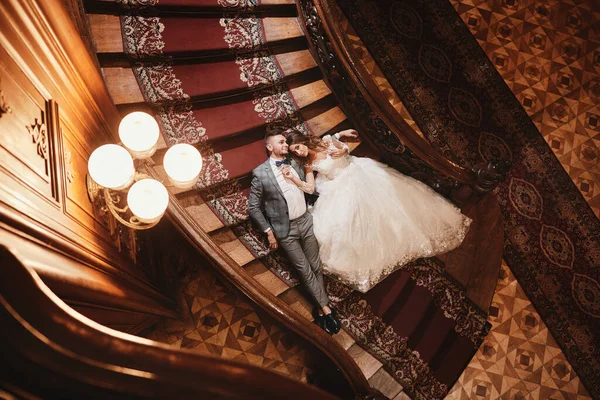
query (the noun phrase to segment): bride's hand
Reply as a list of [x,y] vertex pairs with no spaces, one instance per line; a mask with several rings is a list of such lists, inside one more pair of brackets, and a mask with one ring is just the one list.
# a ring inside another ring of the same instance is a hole
[[283,166],[279,168],[281,168],[281,171],[285,179],[292,180],[294,176],[293,175],[291,168],[292,167],[287,166]]
[[358,133],[356,130],[352,129],[347,129],[349,130],[346,130],[339,132],[339,135],[340,139],[344,137],[351,139],[355,139],[358,137]]
[[336,149],[338,148],[330,150],[329,149],[328,154],[332,157],[330,158],[336,159],[341,157],[347,154],[347,150],[346,148]]

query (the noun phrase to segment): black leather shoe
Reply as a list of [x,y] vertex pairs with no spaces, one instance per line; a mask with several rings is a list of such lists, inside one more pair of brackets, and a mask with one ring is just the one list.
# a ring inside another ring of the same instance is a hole
[[333,335],[333,333],[330,328],[329,324],[326,323],[326,320],[324,315],[317,315],[313,321],[313,323],[320,327],[322,329],[326,332],[331,335]]
[[332,310],[332,313],[323,316],[323,321],[324,327],[322,328],[328,332],[328,333],[333,334],[331,335],[336,334],[340,331],[341,327],[341,323],[337,317],[335,311]]

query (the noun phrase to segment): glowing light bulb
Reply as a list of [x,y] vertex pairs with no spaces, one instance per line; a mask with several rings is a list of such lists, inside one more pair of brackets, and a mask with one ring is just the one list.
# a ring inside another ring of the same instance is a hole
[[194,186],[198,179],[202,166],[202,158],[200,153],[194,146],[187,144],[177,144],[168,149],[164,157],[163,165],[171,183],[176,187],[183,189],[188,189]]
[[154,154],[159,137],[159,128],[155,119],[149,114],[142,112],[132,112],[124,117],[121,121],[119,127],[119,136],[123,144],[130,152],[134,158],[147,158]]
[[148,223],[153,223],[159,221],[168,206],[169,196],[167,191],[163,184],[153,179],[143,179],[133,184],[127,195],[127,203],[131,211],[141,222]]
[[92,179],[99,185],[108,188],[118,190],[124,189],[130,185],[133,181],[135,171],[132,157],[127,150],[120,146],[113,144],[106,144],[93,151],[88,161],[88,171]]

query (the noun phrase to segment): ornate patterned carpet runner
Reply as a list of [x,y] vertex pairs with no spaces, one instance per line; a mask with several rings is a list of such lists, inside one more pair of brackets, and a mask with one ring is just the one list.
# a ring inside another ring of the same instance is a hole
[[[593,396],[600,396],[600,358],[598,354],[600,319],[600,223],[527,115],[447,0],[425,0],[413,2],[341,0],[339,4],[425,136],[448,156],[465,165],[488,159],[510,159],[513,164],[511,175],[496,191],[504,213],[506,237],[504,255],[510,267],[570,361]],[[590,80],[581,84],[584,90],[597,97],[597,82]]]
[[403,269],[392,274],[366,294],[354,291],[336,281],[327,278],[328,292],[341,316],[345,329],[370,353],[381,362],[389,373],[397,379],[412,399],[443,399],[458,378],[489,331],[491,325],[486,322],[487,315],[470,302],[452,279],[443,272],[443,266],[432,259],[420,259]]

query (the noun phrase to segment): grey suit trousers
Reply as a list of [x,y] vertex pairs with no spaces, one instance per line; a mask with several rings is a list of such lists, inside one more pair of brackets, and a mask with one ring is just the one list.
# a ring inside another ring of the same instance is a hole
[[321,264],[319,256],[319,247],[313,232],[313,226],[312,215],[307,212],[302,216],[294,220],[290,221],[290,227],[288,235],[284,238],[278,239],[280,245],[298,272],[299,278],[318,304],[322,307],[329,303],[329,299],[326,292],[323,278]]

